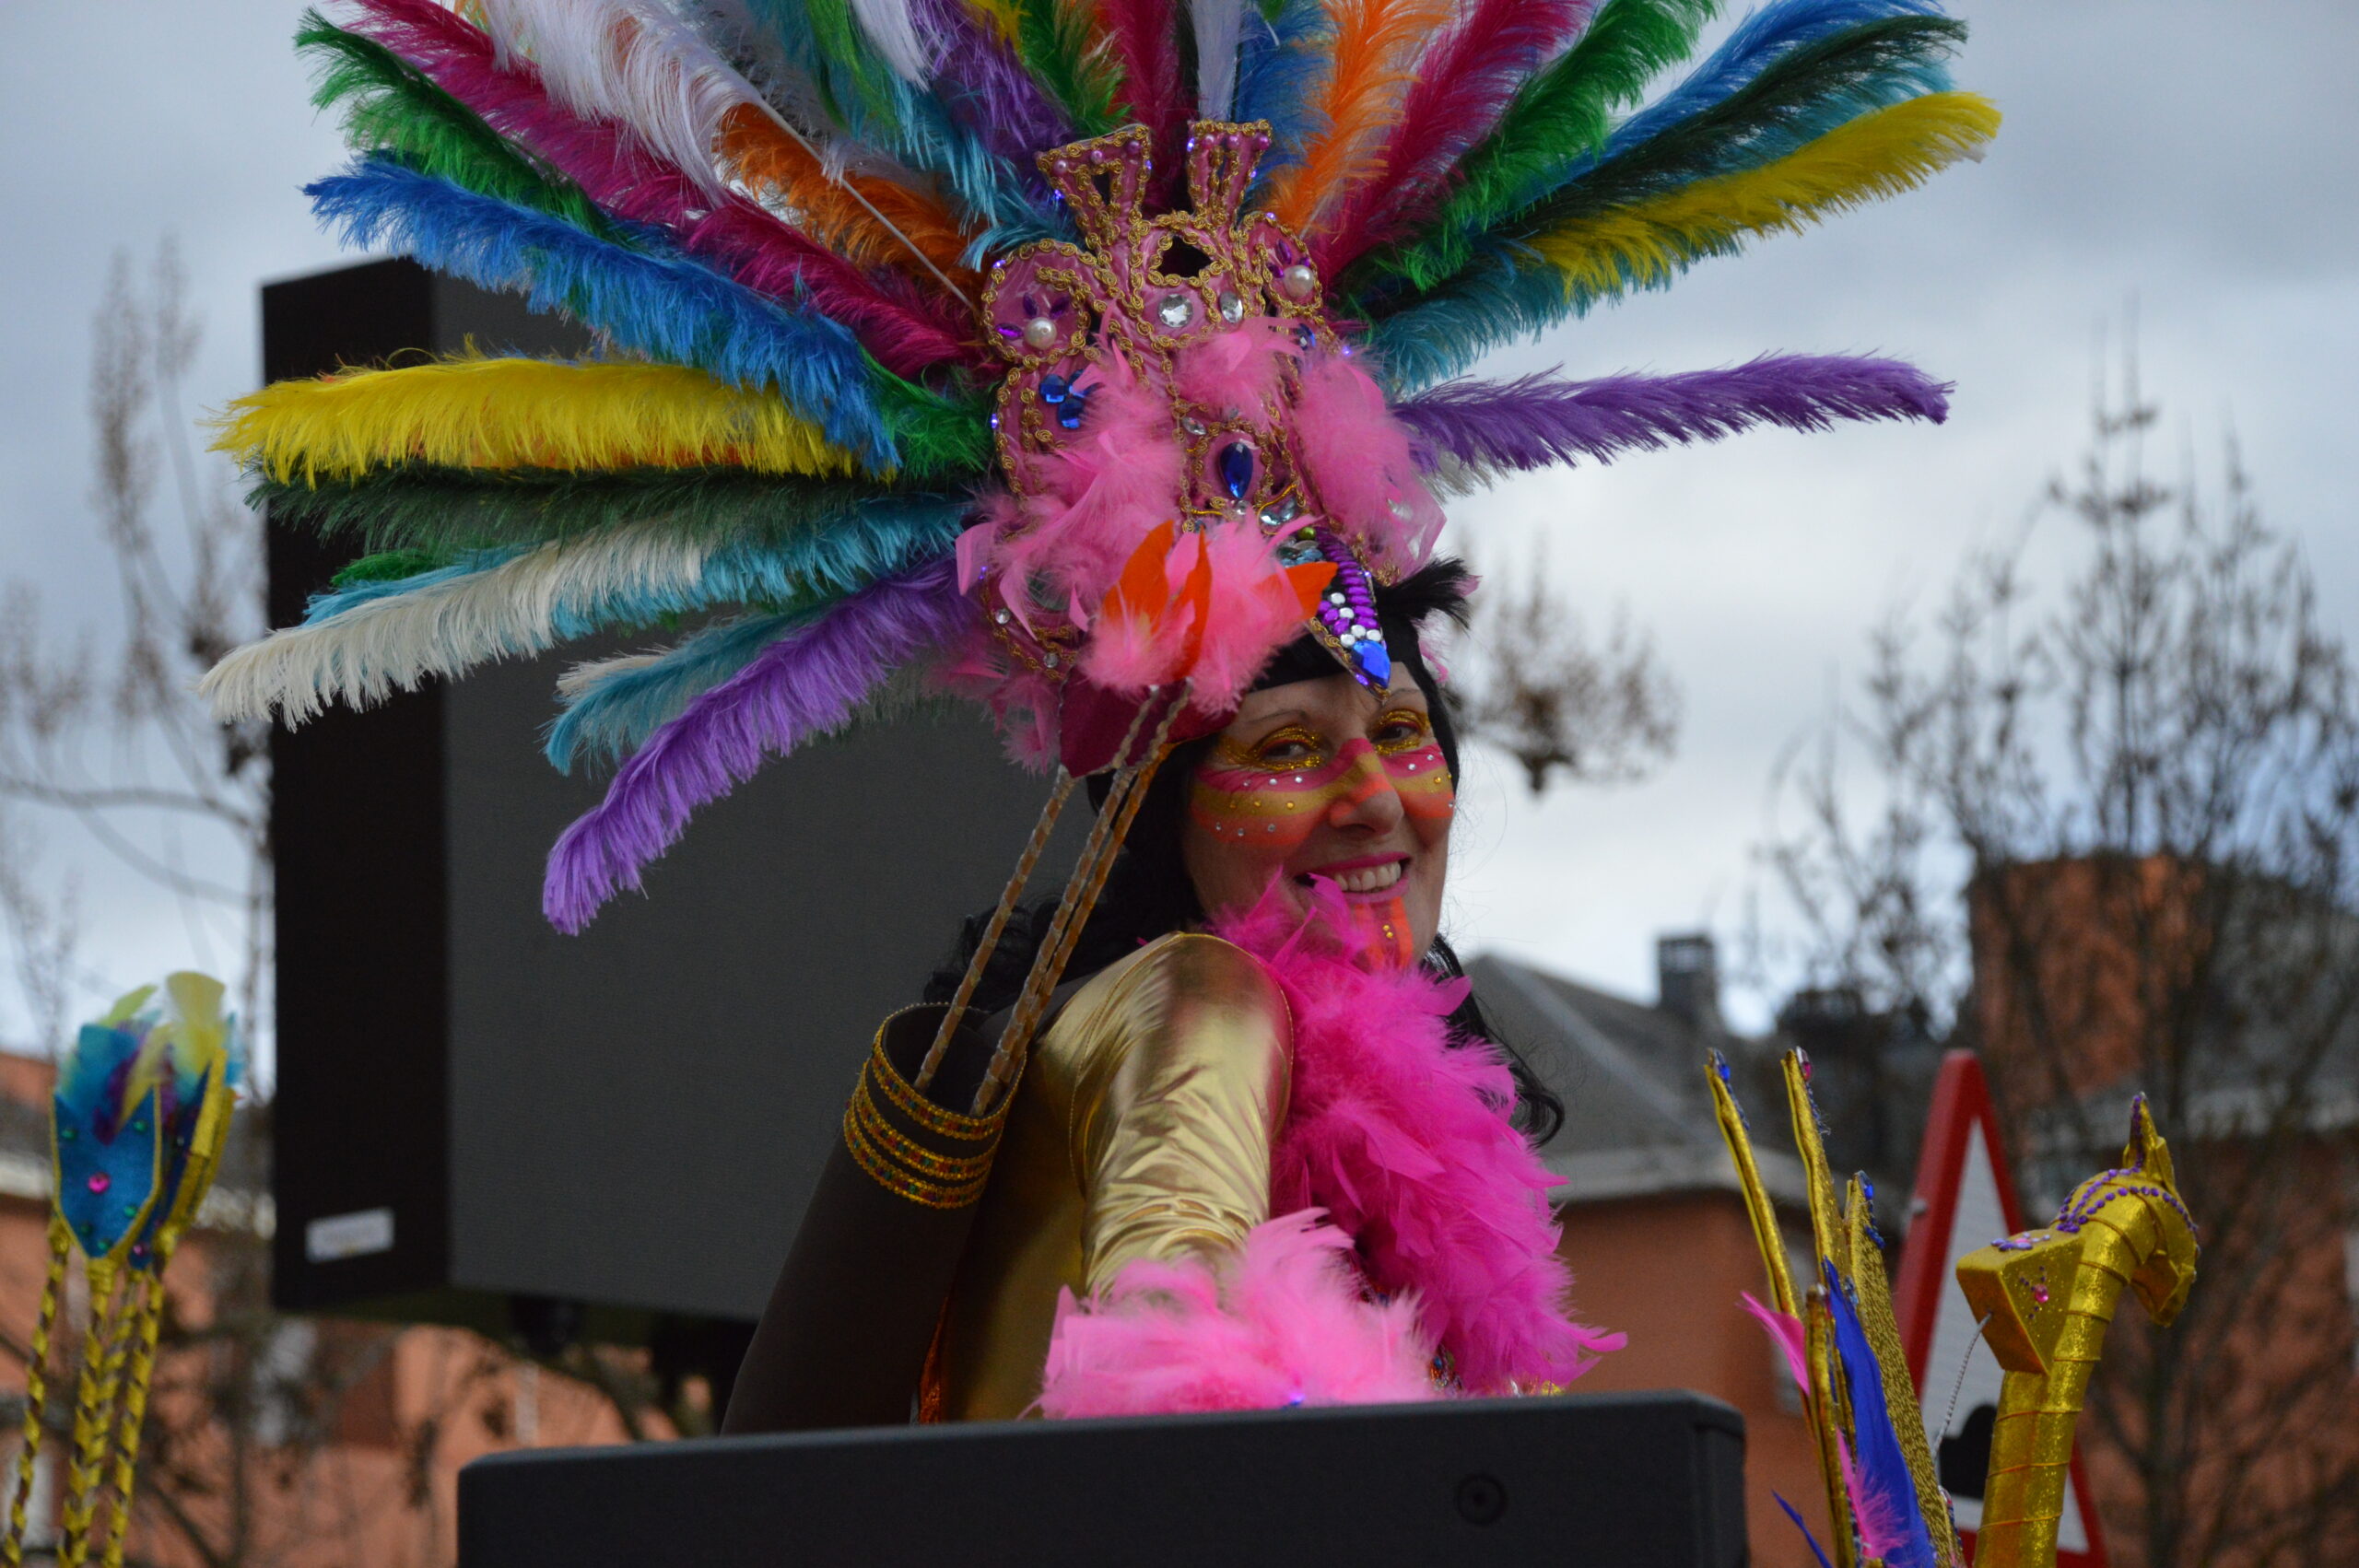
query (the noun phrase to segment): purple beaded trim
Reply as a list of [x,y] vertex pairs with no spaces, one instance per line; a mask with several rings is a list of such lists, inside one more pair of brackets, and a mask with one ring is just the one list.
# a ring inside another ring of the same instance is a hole
[[1384,638],[1374,601],[1373,586],[1367,573],[1339,539],[1321,529],[1315,533],[1321,556],[1337,569],[1317,609],[1320,624],[1343,647],[1351,673],[1365,685],[1380,689],[1390,683],[1392,661]]

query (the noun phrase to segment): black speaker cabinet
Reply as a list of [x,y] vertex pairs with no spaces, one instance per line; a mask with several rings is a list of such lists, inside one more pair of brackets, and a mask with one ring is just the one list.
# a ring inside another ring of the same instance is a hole
[[475,1461],[459,1478],[460,1568],[633,1568],[777,1562],[804,1568],[1015,1568],[1086,1563],[1134,1568],[1741,1568],[1747,1559],[1741,1415],[1727,1405],[1688,1392],[1653,1392],[1109,1421],[983,1422],[501,1454]]
[[[580,937],[558,935],[539,914],[543,859],[560,829],[601,797],[604,777],[560,777],[539,755],[557,675],[578,649],[402,694],[365,713],[336,709],[274,738],[276,905],[276,1301],[288,1311],[362,1313],[503,1327],[582,1324],[594,1338],[635,1339],[659,1321],[742,1325],[757,1316],[877,1021],[909,1000],[952,943],[959,919],[994,900],[1047,792],[1006,761],[980,720],[912,721],[812,749],[772,766],[695,818],[684,841]],[[517,303],[389,261],[271,285],[264,289],[264,370],[272,380],[461,349],[575,352],[588,345]],[[352,552],[275,524],[268,541],[269,616],[284,626]],[[1044,885],[1070,864],[1070,847],[1043,866]]]

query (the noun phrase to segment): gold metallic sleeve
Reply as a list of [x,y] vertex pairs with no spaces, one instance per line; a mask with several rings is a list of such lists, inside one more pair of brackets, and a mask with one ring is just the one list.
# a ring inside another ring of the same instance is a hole
[[1169,939],[1101,1000],[1096,1018],[1069,1020],[1077,1047],[1069,1124],[1070,1156],[1084,1204],[1081,1238],[1084,1289],[1095,1292],[1134,1259],[1173,1260],[1232,1246],[1270,1216],[1270,1147],[1286,1107],[1291,1056],[1291,1022],[1284,997],[1260,965],[1241,950],[1211,936],[1185,935]]

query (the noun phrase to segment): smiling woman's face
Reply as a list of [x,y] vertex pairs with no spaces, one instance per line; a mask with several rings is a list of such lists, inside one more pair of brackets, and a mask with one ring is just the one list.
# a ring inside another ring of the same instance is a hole
[[1344,673],[1250,692],[1192,778],[1181,843],[1184,864],[1206,911],[1250,908],[1274,880],[1298,911],[1307,908],[1314,876],[1333,881],[1351,910],[1360,948],[1378,961],[1402,966],[1423,956],[1438,931],[1454,801],[1453,782],[1434,735],[1426,697],[1407,671],[1396,663],[1391,689],[1373,693]]

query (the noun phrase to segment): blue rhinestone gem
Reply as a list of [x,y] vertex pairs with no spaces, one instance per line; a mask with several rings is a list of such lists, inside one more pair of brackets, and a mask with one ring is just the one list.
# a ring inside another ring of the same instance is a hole
[[1081,427],[1087,393],[1076,389],[1057,407],[1057,422],[1065,430],[1076,430]]
[[1307,352],[1315,346],[1316,335],[1312,329],[1306,325],[1297,325],[1295,330],[1295,337],[1299,348]]
[[1059,375],[1050,374],[1042,378],[1039,384],[1039,393],[1043,402],[1052,404],[1059,404],[1066,400],[1070,388],[1067,379]]
[[1387,649],[1381,640],[1371,639],[1356,644],[1354,651],[1359,663],[1374,684],[1380,685],[1389,684],[1391,672],[1391,662]]
[[1254,460],[1251,449],[1240,442],[1233,442],[1222,449],[1217,461],[1222,482],[1231,498],[1242,498],[1252,485]]

